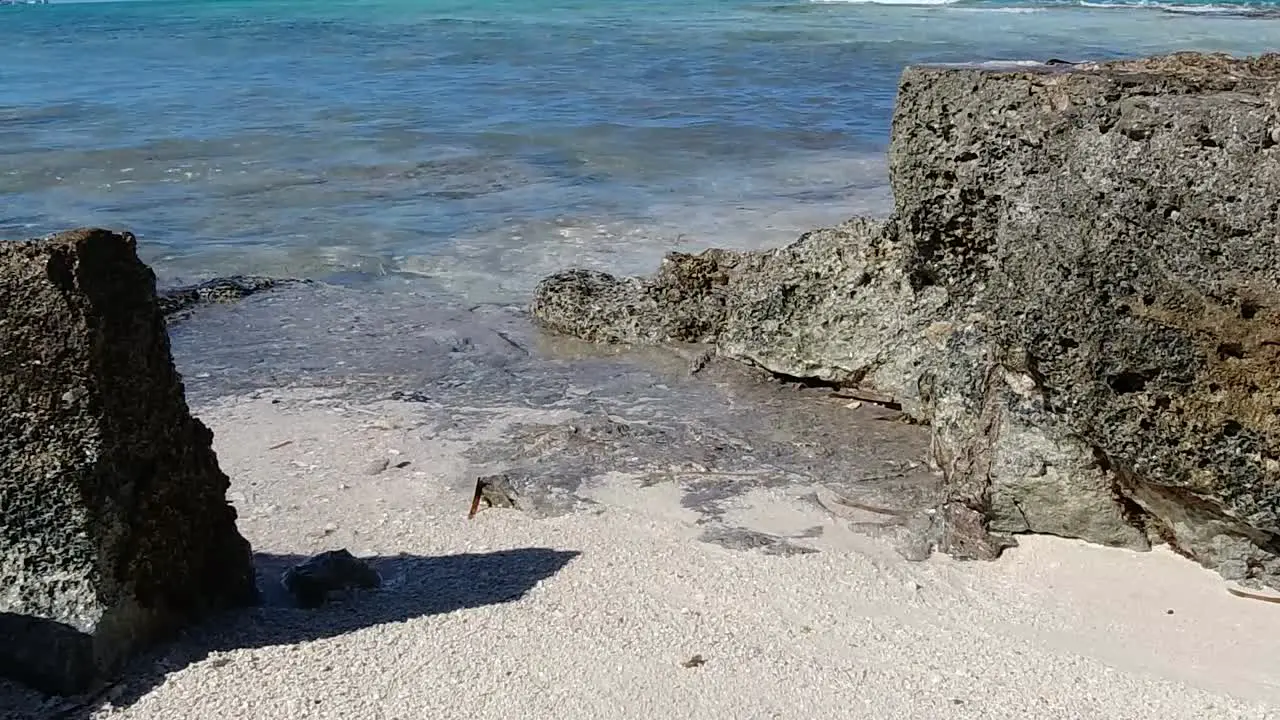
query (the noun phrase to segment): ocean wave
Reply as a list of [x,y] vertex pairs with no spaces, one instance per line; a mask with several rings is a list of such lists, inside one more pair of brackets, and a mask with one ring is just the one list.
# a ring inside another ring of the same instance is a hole
[[1252,0],[1237,3],[1227,2],[1206,3],[1188,2],[1170,2],[1166,0],[809,0],[813,3],[826,4],[859,4],[911,7],[932,7],[945,8],[952,11],[1010,13],[1028,13],[1054,9],[1084,8],[1108,10],[1146,10],[1185,15],[1223,16],[1266,18],[1280,18],[1280,3]]
[[983,13],[1010,14],[1027,14],[1044,12],[1049,9],[1045,7],[1029,6],[1007,6],[985,7],[962,6],[949,8],[956,12]]
[[820,4],[869,4],[884,5],[907,6],[942,6],[951,5],[964,1],[962,0],[811,0],[812,2]]
[[1113,0],[1109,1],[1079,0],[1070,4],[1088,8],[1103,9],[1147,9],[1176,14],[1248,16],[1267,17],[1280,17],[1280,6],[1270,3],[1246,3],[1232,4],[1228,3],[1208,4],[1162,2],[1150,0]]

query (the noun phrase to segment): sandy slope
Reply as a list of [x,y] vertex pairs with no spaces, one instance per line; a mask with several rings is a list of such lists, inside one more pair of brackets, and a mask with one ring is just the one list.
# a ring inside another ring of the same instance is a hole
[[[741,524],[795,537],[820,553],[786,556],[737,551],[698,541],[697,515],[681,508],[681,488],[669,483],[645,487],[614,473],[587,491],[599,508],[547,520],[495,508],[464,519],[475,468],[462,454],[480,437],[420,440],[420,420],[405,403],[350,407],[297,394],[223,401],[197,411],[214,429],[245,532],[259,552],[298,556],[337,546],[383,558],[384,590],[339,601],[317,612],[269,607],[189,639],[158,662],[163,675],[122,685],[95,717],[148,719],[455,718],[1248,718],[1280,717],[1280,661],[1273,648],[1280,631],[1280,606],[1230,597],[1216,577],[1164,551],[1137,554],[1031,537],[997,564],[960,564],[941,558],[910,565],[785,491],[755,491],[730,511]],[[542,411],[494,411],[490,432],[499,435],[507,425]],[[685,667],[698,654],[706,664]]]

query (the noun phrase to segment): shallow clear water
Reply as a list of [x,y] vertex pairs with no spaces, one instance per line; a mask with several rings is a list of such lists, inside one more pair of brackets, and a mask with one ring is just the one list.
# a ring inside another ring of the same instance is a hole
[[1179,49],[1257,52],[1280,46],[1280,20],[1266,15],[1275,4],[1090,7],[1064,2],[1018,3],[971,0],[933,6],[781,0],[417,0],[210,0],[160,1],[0,7],[0,237],[21,237],[87,224],[133,229],[162,276],[174,280],[243,271],[319,277],[342,272],[424,274],[470,300],[519,301],[541,274],[575,263],[628,272],[645,271],[669,248],[777,245],[809,227],[889,207],[883,158],[897,76],[906,63],[1129,56]]

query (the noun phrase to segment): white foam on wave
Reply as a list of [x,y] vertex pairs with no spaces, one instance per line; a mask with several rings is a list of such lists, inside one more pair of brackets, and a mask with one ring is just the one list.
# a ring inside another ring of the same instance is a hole
[[1096,9],[1139,10],[1156,10],[1175,14],[1198,15],[1228,15],[1266,17],[1280,17],[1280,5],[1238,4],[1183,4],[1153,0],[1078,0],[1074,2],[1058,0],[1033,0],[1023,5],[978,6],[968,5],[968,0],[808,0],[812,3],[822,4],[878,5],[908,7],[946,7],[951,11],[972,13],[1023,14],[1037,13],[1056,8],[1082,7]]
[[1101,9],[1154,9],[1171,13],[1195,15],[1280,15],[1280,7],[1274,6],[1265,7],[1253,4],[1184,4],[1138,0],[1108,2],[1104,0],[1079,0],[1078,5],[1082,7]]
[[928,63],[928,65],[936,67],[973,68],[991,69],[1033,67],[1041,67],[1046,66],[1045,62],[1036,60],[1015,59],[1011,60],[992,60],[948,63],[944,62]]
[[811,0],[811,2],[822,4],[867,4],[901,6],[941,6],[952,5],[962,0]]
[[886,217],[892,210],[892,196],[888,186],[888,171],[883,151],[841,152],[801,152],[772,166],[736,167],[702,177],[694,188],[678,197],[654,196],[642,211],[622,217],[594,212],[505,224],[492,230],[453,238],[447,247],[402,254],[393,258],[392,268],[401,273],[428,276],[441,287],[477,302],[523,303],[543,277],[567,267],[578,266],[624,275],[649,274],[669,251],[697,252],[712,247],[755,250],[784,246],[813,228],[835,226],[853,216]]
[[1025,14],[1040,13],[1045,11],[1049,8],[1043,7],[952,7],[948,9],[954,12],[1008,14]]

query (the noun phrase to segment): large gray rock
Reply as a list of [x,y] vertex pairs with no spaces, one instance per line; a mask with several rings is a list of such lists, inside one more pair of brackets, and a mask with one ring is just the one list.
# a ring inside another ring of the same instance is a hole
[[532,311],[546,326],[595,341],[714,341],[719,352],[785,374],[874,389],[894,396],[906,412],[933,425],[935,458],[948,478],[935,544],[961,557],[995,557],[1017,532],[1051,533],[1140,550],[1161,541],[1234,580],[1280,585],[1280,55],[1249,59],[1185,54],[1118,63],[1027,69],[910,68],[902,76],[889,159],[896,213],[885,221],[855,220],[770,252],[670,256],[654,278],[621,280],[574,270],[545,280],[536,294]]
[[137,650],[212,612],[254,602],[257,596],[249,544],[235,530],[235,511],[224,498],[229,482],[218,466],[208,429],[189,414],[156,298],[154,274],[136,257],[134,236],[83,229],[38,241],[0,243],[0,673],[53,693],[76,693],[113,673]]

